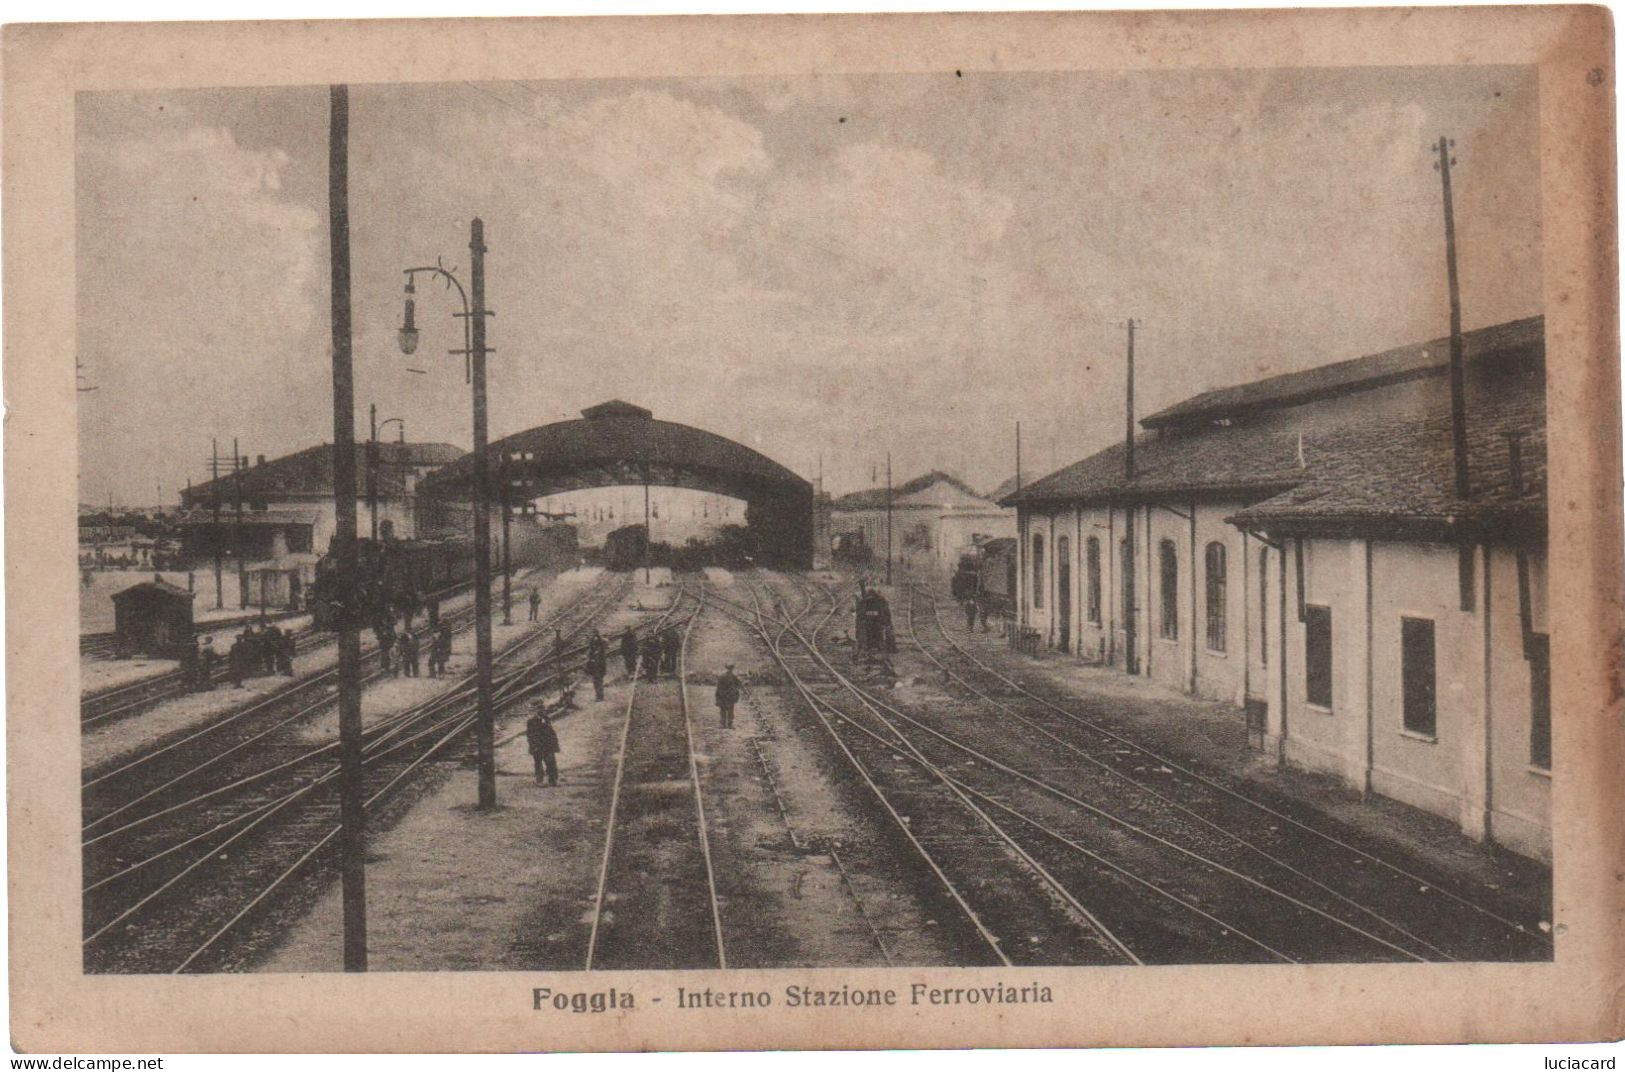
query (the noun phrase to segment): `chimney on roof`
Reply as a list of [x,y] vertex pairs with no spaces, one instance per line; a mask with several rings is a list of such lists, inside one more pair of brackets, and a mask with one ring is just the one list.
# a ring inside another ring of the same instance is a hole
[[266,463],[266,458],[264,454],[259,454],[256,458],[256,466],[262,466]]

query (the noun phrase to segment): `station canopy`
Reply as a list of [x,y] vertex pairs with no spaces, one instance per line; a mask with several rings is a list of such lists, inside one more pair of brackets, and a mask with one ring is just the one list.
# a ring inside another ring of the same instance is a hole
[[[757,451],[703,429],[655,419],[649,410],[617,399],[582,410],[582,418],[537,427],[491,442],[487,454],[489,470],[488,501],[497,502],[505,489],[511,504],[559,493],[599,487],[648,485],[686,488],[730,496],[747,503],[746,518],[766,562],[797,566],[811,565],[813,492],[811,483]],[[419,486],[419,494],[464,502],[473,499],[474,457],[468,454],[428,475]]]

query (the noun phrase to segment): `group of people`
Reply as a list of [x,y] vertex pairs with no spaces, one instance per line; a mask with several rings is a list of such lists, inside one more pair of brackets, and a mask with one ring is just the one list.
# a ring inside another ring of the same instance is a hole
[[[295,650],[294,636],[271,623],[261,627],[247,626],[234,640],[224,656],[230,683],[236,688],[242,688],[246,679],[261,674],[280,673],[289,677],[294,676],[293,661]],[[195,690],[212,689],[215,669],[221,658],[212,636],[194,637],[193,644],[182,650],[181,668],[189,687]]]
[[[381,669],[394,677],[419,677],[424,644],[413,631],[408,618],[402,629],[397,633],[392,619],[380,622],[373,628],[380,655]],[[440,677],[445,675],[452,648],[451,624],[441,621],[434,625],[428,643],[428,668],[430,677]]]
[[[675,627],[651,633],[640,642],[634,629],[629,626],[620,634],[619,645],[628,680],[636,676],[641,661],[645,680],[653,680],[661,674],[675,675],[682,637]],[[527,746],[534,763],[534,774],[537,785],[556,786],[559,781],[557,759],[560,749],[559,741],[546,700],[538,700],[526,726]],[[744,692],[743,684],[731,662],[717,679],[714,696],[722,729],[734,729],[736,707]],[[595,629],[588,638],[585,669],[594,686],[595,700],[603,701],[608,651],[608,641]],[[570,706],[567,692],[562,706]]]

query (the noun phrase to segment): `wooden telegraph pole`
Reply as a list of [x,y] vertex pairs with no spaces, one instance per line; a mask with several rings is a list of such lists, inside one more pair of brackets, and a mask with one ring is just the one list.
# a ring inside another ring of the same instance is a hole
[[477,724],[476,729],[479,776],[478,799],[482,811],[496,808],[496,788],[494,762],[494,712],[492,674],[491,544],[487,413],[485,272],[484,259],[487,250],[483,238],[483,221],[477,217],[472,220],[470,233],[472,310],[469,315],[472,322],[472,361],[476,567],[475,602]]
[[892,467],[891,454],[888,450],[886,465],[887,482],[886,503],[886,531],[887,557],[886,582],[889,587],[892,583],[893,537],[893,500]]
[[334,428],[334,492],[336,527],[332,547],[339,579],[338,648],[340,743],[341,849],[344,969],[351,972],[367,971],[367,935],[364,861],[365,835],[361,701],[360,613],[356,530],[357,526],[350,284],[350,254],[347,186],[348,100],[346,85],[330,86],[330,143],[329,190]]
[[[1137,626],[1135,580],[1134,506],[1130,503],[1125,508],[1125,534],[1122,554],[1125,669],[1129,674],[1139,674],[1139,663],[1137,649]],[[1125,483],[1132,482],[1135,473],[1134,450],[1134,382],[1135,378],[1134,357],[1135,321],[1131,317],[1127,323],[1124,470]]]

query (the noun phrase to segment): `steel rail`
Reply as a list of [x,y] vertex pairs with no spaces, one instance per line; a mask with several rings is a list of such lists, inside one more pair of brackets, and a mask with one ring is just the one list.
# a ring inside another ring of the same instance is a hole
[[[1065,717],[1132,749],[1148,759],[1152,759],[1214,790],[1352,854],[1376,864],[1411,882],[1426,886],[1443,897],[1523,934],[1534,935],[1530,928],[1468,898],[1441,887],[1437,882],[1415,874],[1402,866],[1350,843],[1196,771],[1167,756],[1122,735],[1093,719],[1075,712],[1038,693],[991,666],[971,652],[950,639],[949,643],[968,660],[1012,689]],[[1541,936],[1549,943],[1550,936]]]
[[755,627],[769,651],[790,679],[791,683],[823,726],[830,738],[843,754],[897,828],[937,879],[975,931],[1004,967],[1014,966],[997,935],[993,933],[932,854],[919,839],[876,781],[867,766],[854,753],[829,721],[813,693],[791,668],[776,639],[769,635],[766,625],[767,617],[761,610],[755,589],[746,586],[756,604],[756,623],[747,618],[739,619]]
[[[1412,960],[1426,960],[1415,953],[1336,916],[1292,894],[1250,876],[1072,794],[1061,788],[1002,762],[976,748],[917,719],[883,700],[871,696],[849,681],[842,680],[846,687],[925,733],[987,765],[1062,801],[1203,865],[1269,894]],[[906,736],[887,719],[880,716],[901,739]]]
[[703,579],[696,609],[684,626],[677,666],[680,704],[683,716],[690,775],[693,788],[701,850],[705,868],[710,905],[717,950],[718,968],[727,969],[726,946],[720,912],[720,906],[710,846],[702,788],[694,742],[693,725],[688,694],[687,667],[687,653],[693,629],[705,607]]
[[[1213,821],[1189,806],[1111,766],[1088,751],[1054,733],[1025,716],[1015,708],[979,688],[927,649],[917,630],[914,612],[914,589],[911,585],[907,617],[910,636],[918,650],[945,674],[982,699],[1084,761],[1157,800],[1204,827],[1255,853],[1271,864],[1308,883],[1339,902],[1404,936],[1446,962],[1458,959],[1393,920],[1325,883],[1232,830]],[[949,639],[937,605],[933,600],[931,605],[938,629]]]
[[[638,683],[642,678],[643,661],[640,650],[629,686],[623,727],[618,751],[609,813],[606,825],[605,843],[600,866],[592,921],[583,970],[592,971],[607,893],[607,883],[612,856],[633,711],[636,699]],[[671,603],[658,618],[653,628],[658,630],[675,615],[686,593],[686,589],[678,588]]]

